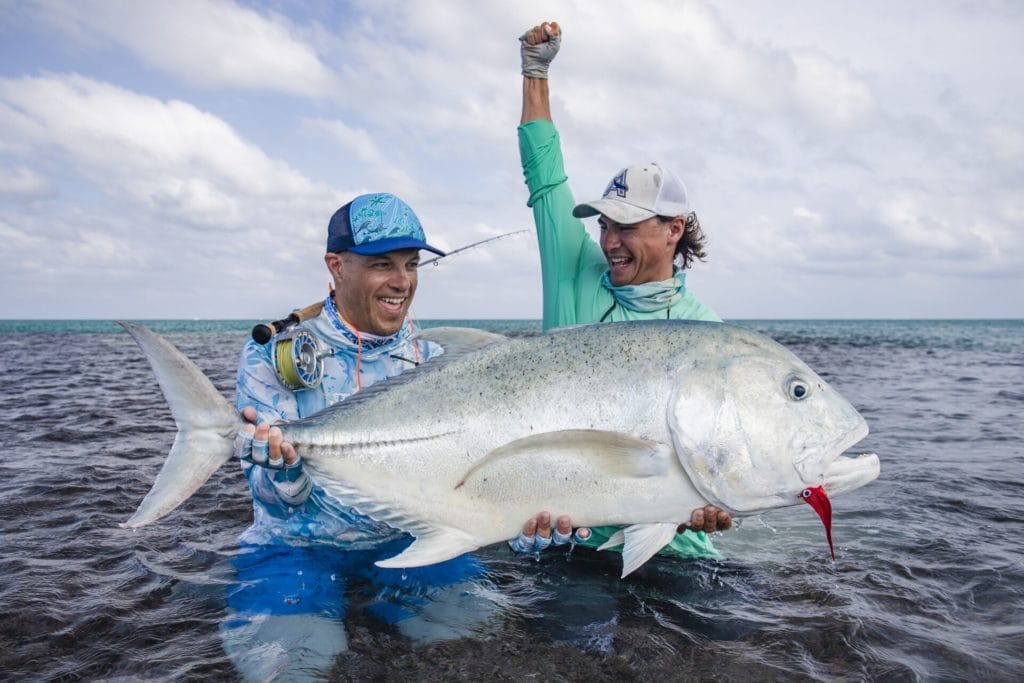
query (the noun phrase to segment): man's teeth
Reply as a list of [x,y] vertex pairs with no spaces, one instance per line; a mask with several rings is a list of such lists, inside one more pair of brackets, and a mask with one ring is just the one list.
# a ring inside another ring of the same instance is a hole
[[385,303],[390,305],[399,306],[403,304],[405,300],[405,297],[396,298],[390,297],[381,297],[381,301]]
[[613,257],[609,259],[610,264],[614,266],[623,265],[631,261],[630,257]]

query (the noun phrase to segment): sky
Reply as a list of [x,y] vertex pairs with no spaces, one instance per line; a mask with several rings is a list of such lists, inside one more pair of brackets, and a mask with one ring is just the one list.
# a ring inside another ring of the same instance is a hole
[[[561,135],[570,185],[578,201],[595,200],[619,168],[656,160],[682,176],[708,238],[708,258],[688,273],[687,288],[725,318],[1023,318],[1024,305],[1024,2],[912,1],[891,2],[606,0],[489,2],[175,0],[0,1],[0,318],[186,318],[276,319],[325,295],[329,277],[323,262],[327,221],[337,208],[362,192],[392,191],[416,209],[432,244],[448,249],[533,226],[515,138],[522,103],[518,35],[543,20],[559,21],[565,38],[550,73],[553,117]],[[541,294],[537,243],[529,231],[470,250],[423,269],[412,314],[421,319],[540,318]]]

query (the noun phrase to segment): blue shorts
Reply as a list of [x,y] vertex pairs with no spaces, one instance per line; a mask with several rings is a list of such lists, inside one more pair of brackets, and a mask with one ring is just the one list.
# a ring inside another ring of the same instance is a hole
[[376,566],[373,562],[398,554],[413,541],[410,537],[404,537],[367,549],[350,550],[334,545],[293,546],[285,544],[243,545],[234,560],[237,582],[228,590],[227,603],[236,613],[285,615],[290,614],[317,614],[340,619],[344,617],[347,605],[347,592],[356,591],[369,603],[369,610],[387,623],[394,623],[411,615],[417,606],[426,602],[433,589],[452,585],[483,573],[483,566],[474,556],[467,554],[439,564],[408,569],[385,569]]

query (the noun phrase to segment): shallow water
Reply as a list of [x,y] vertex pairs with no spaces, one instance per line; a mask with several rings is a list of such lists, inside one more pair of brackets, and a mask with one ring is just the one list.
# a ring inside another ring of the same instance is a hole
[[[854,451],[875,451],[883,461],[880,480],[833,501],[837,562],[830,562],[820,522],[807,506],[767,513],[715,538],[726,560],[677,561],[654,559],[625,581],[618,579],[619,556],[551,550],[538,560],[495,547],[477,553],[486,571],[452,590],[412,594],[362,573],[341,578],[348,605],[342,622],[349,649],[334,659],[330,676],[341,679],[637,679],[1018,680],[1024,670],[1024,333],[1022,321],[745,321],[791,348],[863,412],[872,432]],[[0,322],[0,422],[9,442],[0,461],[0,641],[0,671],[5,680],[128,678],[163,680],[241,677],[221,640],[238,554],[237,538],[251,520],[251,505],[240,470],[225,466],[186,504],[162,523],[135,532],[118,529],[147,491],[174,437],[173,423],[146,361],[130,338],[104,323],[77,324]],[[238,323],[169,322],[153,325],[200,365],[226,395],[232,395],[235,359],[248,327]],[[381,619],[381,606],[413,609],[417,619]],[[489,327],[527,333],[536,326],[495,322]]]

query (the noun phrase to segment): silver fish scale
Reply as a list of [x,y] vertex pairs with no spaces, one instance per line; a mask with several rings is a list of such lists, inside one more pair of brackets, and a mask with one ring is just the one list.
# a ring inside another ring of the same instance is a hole
[[346,400],[317,415],[285,425],[286,437],[300,448],[308,444],[323,452],[369,455],[377,449],[384,453],[413,448],[454,436],[462,443],[479,441],[492,446],[476,457],[510,440],[535,433],[568,429],[622,430],[647,437],[664,434],[666,397],[673,369],[685,365],[688,354],[700,353],[717,324],[667,325],[647,323],[616,323],[618,335],[606,330],[575,330],[571,336],[557,333],[534,338],[514,340],[478,351],[436,370],[413,371],[380,384],[356,400]]
[[[666,417],[672,380],[691,354],[706,354],[720,344],[724,327],[711,323],[644,323],[623,323],[506,342],[474,352],[433,370],[407,372],[398,378],[376,385],[355,401],[346,400],[317,415],[284,426],[286,437],[294,442],[314,479],[322,485],[343,485],[347,491],[362,491],[360,498],[386,497],[395,502],[396,515],[441,515],[455,523],[455,517],[495,516],[478,498],[449,496],[468,471],[497,447],[531,436],[580,429],[620,433],[667,445],[672,443]],[[573,473],[556,469],[567,465],[551,459],[532,468],[569,479]],[[438,497],[444,497],[447,510],[437,512]],[[490,503],[508,502],[496,496]]]

